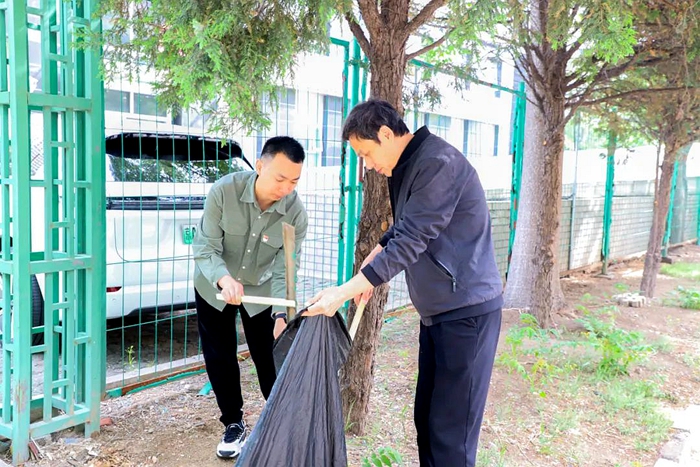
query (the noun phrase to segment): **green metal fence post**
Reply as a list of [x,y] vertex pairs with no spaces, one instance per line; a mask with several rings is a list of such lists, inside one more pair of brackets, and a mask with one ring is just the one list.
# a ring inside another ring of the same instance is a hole
[[606,276],[608,268],[610,251],[610,239],[613,210],[614,182],[615,154],[615,150],[617,137],[614,131],[610,131],[609,135],[607,160],[606,181],[605,193],[603,226],[602,247],[602,274]]
[[571,205],[569,225],[570,226],[568,260],[567,269],[574,269],[574,257],[576,237],[576,216],[578,181],[578,168],[581,133],[580,112],[577,112],[574,118],[574,137],[575,157],[574,176],[571,197]]
[[[358,222],[357,216],[358,210],[358,193],[359,189],[358,178],[358,158],[355,152],[350,147],[348,161],[349,163],[346,182],[346,189],[349,193],[347,228],[347,234],[345,274],[343,282],[347,281],[352,277],[354,261],[354,251]],[[352,43],[351,84],[351,96],[350,109],[354,108],[359,103],[361,83],[361,50],[357,40],[353,39]]]
[[[31,211],[25,203],[30,200],[31,161],[27,155],[31,153],[29,126],[30,119],[28,103],[29,85],[27,6],[25,0],[9,2],[8,11],[9,66],[10,70],[9,102],[11,127],[10,141],[12,213],[11,212],[12,233],[15,239],[20,235],[29,236]],[[32,367],[31,358],[32,326],[32,312],[30,270],[31,241],[14,241],[12,249],[12,289],[4,292],[13,295],[11,312],[13,317],[12,328],[12,371],[10,376],[12,393],[12,418],[13,464],[19,464],[29,459],[30,415]],[[3,216],[10,216],[10,212],[3,212]],[[2,234],[10,236],[10,231]]]
[[[29,440],[78,425],[84,425],[87,436],[99,429],[100,402],[104,384],[105,352],[105,182],[103,90],[99,72],[101,56],[100,51],[77,48],[81,29],[99,33],[100,19],[93,19],[94,0],[25,2],[0,2],[0,62],[9,64],[9,80],[4,65],[0,71],[0,157],[3,248],[0,271],[3,275],[3,373],[2,408],[0,416],[0,435],[13,439],[13,463],[27,461]],[[41,88],[30,89],[30,63],[40,62]],[[30,30],[40,38],[41,57],[30,56]],[[44,371],[36,370],[32,365],[33,354],[44,355]],[[31,423],[31,409],[41,409],[41,419]],[[32,181],[32,162],[44,167]],[[38,391],[31,390],[34,377],[43,381]],[[31,231],[43,228],[43,235],[32,239]],[[34,290],[42,276],[44,289]],[[33,337],[43,337],[43,343],[33,343]],[[41,320],[33,330],[35,314]],[[10,233],[14,240],[10,251]]]
[[[86,253],[93,259],[93,267],[86,270],[86,302],[91,313],[85,313],[85,331],[93,339],[93,344],[85,347],[85,386],[84,391],[86,404],[90,409],[90,414],[85,426],[85,436],[89,437],[100,430],[100,402],[105,391],[106,377],[106,311],[106,229],[106,209],[105,176],[106,172],[105,147],[104,81],[99,79],[102,50],[90,50],[86,54],[84,73],[85,81],[85,97],[91,101],[90,118],[86,119],[85,134],[86,141],[84,158],[85,173],[91,181],[90,190],[86,190],[86,209],[84,213],[87,228]],[[99,0],[84,0],[83,17],[90,19],[90,29],[94,32],[100,32],[102,28],[101,20],[91,18]]]
[[514,94],[518,100],[516,106],[514,122],[513,155],[513,161],[510,208],[508,253],[507,258],[507,264],[505,276],[507,277],[510,265],[514,242],[517,223],[517,216],[522,177],[524,150],[526,108],[525,83],[520,83],[518,93]]
[[[351,253],[347,246],[347,221],[346,192],[345,188],[346,184],[346,179],[348,152],[349,145],[344,141],[342,144],[342,152],[343,156],[340,171],[340,180],[339,223],[337,273],[337,280],[338,286],[344,282],[345,273],[346,255]],[[343,47],[344,54],[342,116],[344,122],[348,114],[350,105],[348,89],[350,76],[349,77],[350,46],[349,42],[341,39],[331,38],[331,43],[338,46]]]
[[670,195],[669,208],[666,221],[666,227],[663,242],[662,257],[666,257],[667,255],[672,226],[673,214],[673,207],[675,195],[677,181],[678,169],[678,161],[675,161],[673,171],[671,191]]

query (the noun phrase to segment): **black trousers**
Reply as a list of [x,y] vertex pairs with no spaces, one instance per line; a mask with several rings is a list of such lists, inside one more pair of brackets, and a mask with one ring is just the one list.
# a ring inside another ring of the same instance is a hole
[[236,316],[240,314],[246,339],[252,360],[256,368],[262,394],[267,399],[276,380],[276,374],[272,352],[274,340],[273,334],[274,322],[271,316],[271,309],[267,309],[251,318],[243,306],[226,305],[222,312],[209,305],[195,290],[195,297],[200,338],[207,372],[221,413],[220,421],[226,426],[242,421],[243,413],[243,401],[237,352],[236,325]]
[[420,325],[419,369],[415,402],[414,419],[417,431],[420,465],[434,467],[474,467],[481,424],[485,407],[501,324],[501,309],[484,315],[445,322],[428,326]]

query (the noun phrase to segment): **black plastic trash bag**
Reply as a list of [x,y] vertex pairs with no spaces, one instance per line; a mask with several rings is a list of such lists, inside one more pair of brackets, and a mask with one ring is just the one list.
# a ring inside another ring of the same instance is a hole
[[275,343],[274,353],[278,377],[259,419],[249,437],[237,462],[236,467],[324,467],[347,466],[347,457],[338,371],[347,358],[351,344],[351,340],[341,316],[337,312],[332,319],[324,316],[297,317],[290,322],[287,328]]

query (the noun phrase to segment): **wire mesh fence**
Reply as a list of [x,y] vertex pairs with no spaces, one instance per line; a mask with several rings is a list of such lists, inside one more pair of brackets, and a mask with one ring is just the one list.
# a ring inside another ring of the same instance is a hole
[[[272,124],[268,129],[246,134],[240,132],[227,141],[207,131],[207,114],[201,109],[162,109],[148,80],[106,82],[105,88],[106,181],[107,303],[107,388],[120,395],[122,389],[180,371],[201,371],[203,363],[194,307],[192,241],[208,190],[217,179],[229,172],[252,169],[266,139],[276,135],[292,135],[304,146],[307,157],[298,192],[309,216],[309,227],[303,247],[297,282],[297,302],[304,302],[319,291],[342,280],[348,255],[354,258],[354,238],[344,238],[348,223],[358,223],[358,216],[344,202],[349,183],[343,165],[342,121],[349,105],[347,83],[347,49],[336,45],[328,55],[307,57],[295,82],[279,91],[276,109],[269,99],[264,100]],[[497,263],[504,277],[512,238],[510,229],[513,198],[513,96],[476,83],[464,94],[446,94],[441,105],[407,108],[406,121],[412,131],[424,125],[462,151],[478,173],[487,195]],[[601,140],[589,132],[586,143],[567,148],[561,217],[560,262],[562,270],[578,268],[601,261],[605,191],[605,161],[599,157]],[[616,182],[611,233],[611,258],[623,258],[646,250],[654,197],[653,165],[646,164],[643,173]],[[684,195],[679,198],[675,241],[686,241],[697,236],[699,180],[690,176]],[[402,273],[391,281],[387,310],[408,306],[411,302]],[[41,168],[44,150],[39,141],[32,149],[32,167]],[[505,78],[497,84],[512,88],[515,83]],[[238,344],[245,344],[245,335],[237,329]],[[449,77],[437,75],[436,81],[448,82]],[[629,174],[630,164],[622,172]]]
[[[143,235],[134,247],[135,257],[128,261],[122,256],[116,255],[108,266],[115,267],[122,279],[132,278],[139,287],[135,295],[142,301],[131,310],[120,300],[119,318],[108,322],[108,387],[118,388],[184,368],[201,368],[202,362],[197,330],[196,317],[193,313],[191,278],[193,267],[190,250],[164,257],[164,251],[177,250],[182,241],[179,236],[198,222],[201,211],[193,209],[192,196],[203,199],[210,185],[221,172],[213,172],[210,180],[197,179],[189,165],[184,171],[190,203],[179,211],[166,209],[162,202],[156,210],[157,223],[181,223],[180,229],[175,228],[172,239],[151,225],[152,234],[149,238],[148,215],[142,200],[133,211],[126,205],[115,204],[114,237],[120,246],[130,234]],[[298,191],[309,217],[309,229],[304,243],[297,283],[297,298],[302,303],[319,291],[338,282],[341,170],[342,143],[340,139],[336,102],[327,96],[291,89],[279,100],[283,103],[273,116],[274,131],[240,137],[236,141],[250,164],[254,162],[266,138],[275,134],[290,134],[297,137],[306,149],[307,161]],[[581,267],[600,261],[603,230],[604,183],[583,182],[565,184],[562,204],[560,258],[562,271]],[[620,258],[643,252],[646,247],[653,205],[653,180],[617,182],[613,201],[612,258]],[[513,167],[508,154],[499,157],[472,154],[469,159],[483,180],[491,213],[494,244],[498,265],[504,275],[507,266],[510,229],[511,190],[503,187],[512,182],[502,174]],[[162,135],[164,146],[171,147],[178,134],[175,127],[157,122],[144,125],[143,115],[133,119],[143,127],[135,133],[143,146],[148,134]],[[402,273],[391,281],[387,310],[410,306],[411,302]],[[684,241],[695,234],[698,195],[696,179],[689,179],[689,201],[684,207],[688,219],[683,232]],[[147,277],[155,272],[158,288],[166,287],[167,293],[160,293],[166,306],[145,305]],[[175,299],[176,267],[152,269],[155,260],[182,264],[181,301]],[[170,196],[166,181],[152,182],[141,170],[139,174],[140,193],[153,182],[159,199]],[[202,138],[203,131],[188,125],[183,131],[193,138]],[[124,135],[124,127],[108,128],[108,133]],[[215,163],[231,164],[231,158],[216,159],[220,154],[215,157]],[[238,329],[238,344],[245,344],[245,335]],[[139,220],[129,227],[128,218],[135,215]],[[127,263],[140,263],[138,268],[130,270]],[[120,195],[128,190],[122,180]],[[108,298],[113,289],[108,282]],[[187,163],[193,161],[190,149]],[[149,259],[149,252],[159,252]],[[145,153],[141,151],[141,167]],[[159,165],[167,158],[160,157]],[[108,170],[108,197],[110,175]]]

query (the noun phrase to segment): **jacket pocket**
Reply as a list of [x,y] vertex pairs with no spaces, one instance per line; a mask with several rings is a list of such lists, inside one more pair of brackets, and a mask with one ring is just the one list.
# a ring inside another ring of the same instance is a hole
[[431,254],[426,248],[425,252],[430,261],[438,268],[443,275],[451,281],[452,285],[452,293],[456,292],[457,286],[457,282],[455,277],[451,271],[440,261]]
[[225,235],[243,236],[247,234],[247,223],[242,222],[237,219],[232,219],[229,217],[222,217],[219,223],[219,227],[223,230]]

